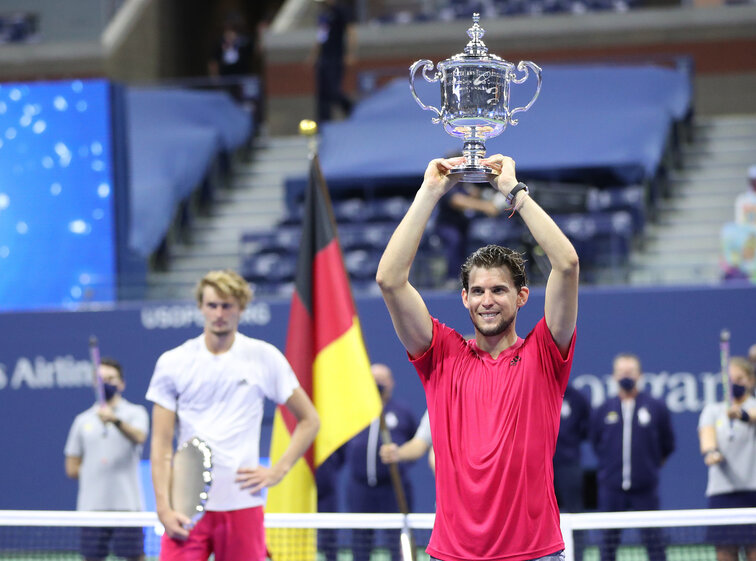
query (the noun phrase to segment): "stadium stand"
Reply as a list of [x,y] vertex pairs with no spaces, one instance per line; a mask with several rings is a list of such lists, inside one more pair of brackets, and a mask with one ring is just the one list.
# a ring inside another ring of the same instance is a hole
[[32,43],[40,41],[38,30],[38,17],[36,13],[30,12],[14,12],[12,13],[0,13],[0,44],[13,43]]
[[[557,220],[580,252],[585,282],[600,282],[602,269],[610,269],[615,281],[622,279],[633,241],[641,237],[646,223],[665,188],[666,177],[680,147],[680,137],[693,112],[690,69],[685,60],[677,60],[675,65],[557,65],[544,68],[545,86],[533,109],[498,137],[487,141],[487,151],[511,154],[517,162],[519,176],[533,185],[534,195]],[[462,142],[445,134],[441,127],[431,123],[431,115],[419,109],[407,92],[407,80],[400,77],[361,101],[347,120],[324,125],[319,149],[323,172],[332,195],[334,212],[344,253],[362,250],[350,258],[352,279],[363,280],[374,274],[377,263],[370,254],[381,250],[408,206],[428,160],[458,150]],[[519,220],[502,217],[476,219],[470,234],[471,248],[487,242],[512,244],[529,254],[537,276],[538,251],[524,233]],[[297,224],[306,178],[290,177],[286,183],[287,217],[280,223],[287,228]],[[427,105],[438,104],[438,85],[416,82],[419,95]],[[426,271],[419,273],[433,287],[441,287],[443,274]],[[244,252],[242,270],[255,269],[254,253]],[[514,92],[510,107],[518,106],[531,92]],[[430,248],[440,244],[431,224],[427,237]],[[426,267],[435,268],[434,259],[427,259]],[[263,245],[258,253],[275,251]]]

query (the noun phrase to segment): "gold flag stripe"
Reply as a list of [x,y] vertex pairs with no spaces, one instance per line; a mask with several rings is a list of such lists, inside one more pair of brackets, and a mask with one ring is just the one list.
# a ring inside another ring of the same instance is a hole
[[370,364],[364,344],[358,318],[355,316],[351,327],[340,337],[328,345],[317,355],[313,364],[313,402],[320,413],[321,425],[315,443],[315,466],[322,464],[329,455],[363,429],[380,414],[381,402],[372,376],[356,376],[356,372],[370,372]]

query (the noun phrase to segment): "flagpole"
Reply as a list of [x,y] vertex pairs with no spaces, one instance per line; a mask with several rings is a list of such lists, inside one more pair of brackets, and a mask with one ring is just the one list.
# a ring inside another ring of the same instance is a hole
[[[341,250],[327,186],[318,162],[316,134],[318,129],[313,121],[302,121],[299,128],[300,134],[310,137],[310,168],[302,215],[302,237],[299,249],[294,289],[291,300],[285,354],[302,388],[310,397],[320,416],[320,430],[314,445],[279,484],[268,490],[268,513],[317,512],[315,471],[330,453],[368,426],[380,413],[381,403],[371,371]],[[299,528],[268,528],[269,548],[275,559],[293,561],[315,561],[318,554],[315,529]],[[290,444],[297,418],[284,406],[278,406],[271,441],[271,460],[279,459]],[[288,548],[298,541],[305,544],[296,551]],[[325,286],[329,290],[317,290]]]
[[[403,561],[416,561],[416,551],[414,538],[409,527],[408,520],[409,509],[399,471],[398,462],[393,462],[388,465],[392,483],[400,512],[403,514],[403,527],[401,533],[401,549]],[[390,432],[385,421],[385,413],[383,410],[380,415],[380,433],[383,444],[392,444]]]

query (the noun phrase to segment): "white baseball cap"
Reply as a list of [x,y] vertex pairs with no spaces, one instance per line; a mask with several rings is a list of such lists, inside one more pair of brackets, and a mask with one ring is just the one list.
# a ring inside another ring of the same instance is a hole
[[755,180],[756,180],[756,165],[753,165],[749,167],[748,172],[748,179]]

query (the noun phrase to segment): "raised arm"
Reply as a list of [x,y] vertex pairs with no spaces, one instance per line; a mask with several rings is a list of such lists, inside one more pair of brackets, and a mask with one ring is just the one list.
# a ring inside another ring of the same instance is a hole
[[426,306],[419,293],[409,282],[409,274],[422,237],[433,210],[442,196],[458,181],[459,177],[449,174],[450,169],[462,160],[460,158],[450,159],[436,159],[431,161],[426,169],[423,182],[412,204],[389,241],[379,264],[376,277],[391,317],[397,335],[411,356],[418,356],[430,347],[432,340],[432,320]]
[[116,416],[112,407],[106,404],[106,405],[101,406],[97,413],[99,418],[105,423],[111,423],[127,438],[134,444],[142,444],[146,441],[147,435],[145,431],[138,427],[125,422],[120,419]]
[[[545,320],[555,342],[564,356],[568,351],[576,325],[578,301],[579,267],[578,256],[572,244],[547,213],[524,191],[518,191],[513,203],[531,233],[548,258],[552,268],[547,281],[545,296]],[[515,173],[515,164],[512,159],[501,155],[495,155],[482,162],[501,172],[491,183],[505,196],[518,184]]]

